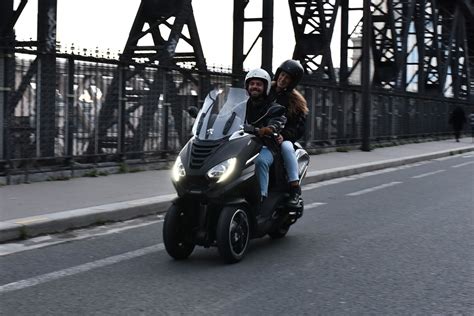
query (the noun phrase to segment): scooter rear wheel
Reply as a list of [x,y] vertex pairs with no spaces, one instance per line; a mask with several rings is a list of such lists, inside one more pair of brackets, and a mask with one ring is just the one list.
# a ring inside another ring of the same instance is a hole
[[193,243],[189,242],[186,237],[189,236],[189,232],[186,228],[184,220],[186,215],[184,211],[180,210],[177,206],[173,204],[168,210],[166,214],[163,226],[163,239],[165,248],[169,255],[175,259],[180,260],[188,258],[194,250],[195,246]]
[[219,217],[216,232],[217,245],[220,254],[228,263],[235,263],[239,261],[244,257],[250,238],[250,229],[249,220],[246,212],[241,206],[228,206],[223,209]]

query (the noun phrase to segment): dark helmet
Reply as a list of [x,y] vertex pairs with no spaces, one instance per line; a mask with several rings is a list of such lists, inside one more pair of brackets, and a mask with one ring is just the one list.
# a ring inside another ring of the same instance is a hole
[[277,69],[273,80],[277,80],[280,73],[283,71],[289,74],[292,78],[293,79],[288,88],[288,90],[292,90],[299,83],[303,76],[304,72],[304,70],[302,66],[299,61],[295,60],[285,60]]

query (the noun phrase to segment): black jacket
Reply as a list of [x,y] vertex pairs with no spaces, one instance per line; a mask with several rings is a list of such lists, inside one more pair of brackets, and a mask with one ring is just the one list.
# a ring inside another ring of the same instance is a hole
[[302,112],[299,112],[296,114],[291,115],[288,110],[291,103],[306,102],[303,97],[299,93],[294,90],[288,91],[284,91],[277,93],[274,85],[273,85],[270,92],[268,100],[279,104],[284,106],[287,110],[286,117],[287,117],[287,121],[284,127],[280,133],[283,136],[284,140],[288,140],[294,143],[303,136],[305,132],[306,114]]
[[[267,102],[267,100],[254,101],[250,98],[247,102],[246,115],[246,124],[250,124],[257,128],[270,127],[274,133],[280,133],[284,127],[287,120],[284,115],[265,115],[270,107],[276,103]],[[262,140],[263,144],[267,146],[271,149],[275,149],[276,142],[273,137],[263,137]]]
[[246,123],[254,126],[258,128],[267,127],[272,128],[275,133],[280,133],[284,126],[287,120],[284,115],[277,116],[279,115],[265,115],[269,109],[274,103],[267,102],[264,100],[257,102],[252,101],[252,99],[247,100],[246,119]]
[[450,115],[449,122],[453,127],[454,130],[462,130],[463,128],[464,123],[468,122],[467,121],[465,113],[462,107],[461,106],[457,106]]

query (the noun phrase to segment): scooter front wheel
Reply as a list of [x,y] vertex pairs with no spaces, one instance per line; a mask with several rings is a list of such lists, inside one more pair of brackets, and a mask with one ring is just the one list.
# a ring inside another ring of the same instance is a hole
[[163,226],[163,239],[165,248],[169,255],[175,259],[180,260],[188,258],[194,250],[195,246],[192,242],[189,241],[189,229],[187,229],[185,221],[185,212],[175,205],[173,204],[168,210],[166,214]]
[[246,212],[241,206],[228,206],[223,209],[219,217],[216,232],[217,245],[220,254],[227,262],[232,263],[238,262],[244,257],[250,238],[250,229],[249,220]]

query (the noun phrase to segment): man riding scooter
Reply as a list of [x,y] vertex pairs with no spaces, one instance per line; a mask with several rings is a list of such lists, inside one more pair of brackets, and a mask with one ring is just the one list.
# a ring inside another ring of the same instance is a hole
[[270,168],[274,160],[274,156],[278,150],[278,145],[274,136],[280,132],[286,122],[286,117],[282,115],[267,115],[268,110],[274,103],[266,101],[271,87],[271,77],[264,69],[253,69],[248,72],[245,79],[245,87],[249,94],[249,99],[247,103],[246,116],[246,123],[258,129],[258,134],[264,146],[262,148],[258,156],[255,160],[256,171],[256,175],[259,182],[261,196],[260,203],[261,205],[268,195],[269,177]]

